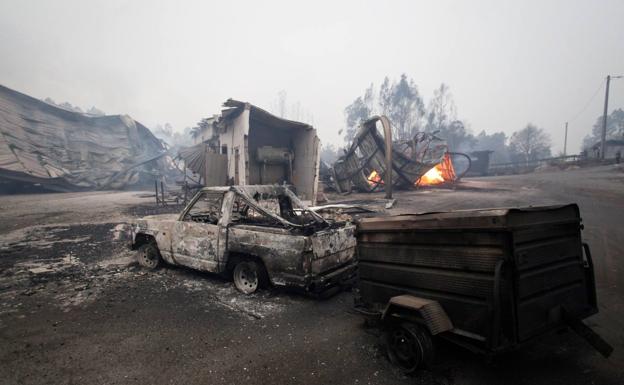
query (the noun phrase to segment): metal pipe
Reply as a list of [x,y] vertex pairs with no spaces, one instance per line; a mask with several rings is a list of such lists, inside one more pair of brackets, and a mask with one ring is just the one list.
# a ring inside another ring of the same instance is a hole
[[165,201],[164,192],[164,185],[162,179],[160,183],[161,185],[161,200],[164,207],[166,205]]
[[389,120],[384,114],[380,118],[384,131],[386,174],[384,178],[385,199],[392,199],[393,177],[393,173],[392,152],[393,148],[392,143],[392,134],[391,125]]

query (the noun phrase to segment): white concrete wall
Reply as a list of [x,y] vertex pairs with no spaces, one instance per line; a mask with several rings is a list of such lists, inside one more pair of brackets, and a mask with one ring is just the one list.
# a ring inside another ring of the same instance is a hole
[[210,126],[205,128],[201,131],[197,137],[193,138],[193,145],[197,144],[202,143],[206,140],[208,140],[213,137],[214,130],[212,126]]
[[237,146],[239,150],[239,184],[244,185],[250,183],[246,180],[245,165],[248,154],[246,155],[244,139],[245,135],[248,135],[249,129],[249,108],[245,108],[243,112],[240,115],[229,122],[225,132],[219,135],[220,147],[227,145],[228,165],[228,180],[235,177],[235,158],[234,151]]
[[316,130],[312,129],[308,130],[299,130],[295,136],[294,144],[295,160],[293,164],[293,183],[301,200],[310,201],[314,204],[316,200],[316,195],[319,175],[320,145],[320,141],[316,134]]

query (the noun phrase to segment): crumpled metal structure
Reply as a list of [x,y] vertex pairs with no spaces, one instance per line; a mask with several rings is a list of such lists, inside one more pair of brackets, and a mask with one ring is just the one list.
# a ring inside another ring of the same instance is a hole
[[65,110],[0,85],[0,179],[29,183],[38,183],[48,189],[58,191],[69,191],[112,188],[117,189],[137,184],[153,182],[153,171],[165,171],[167,167],[166,160],[162,158],[166,153],[164,146],[146,127],[125,115],[95,117]]
[[[337,160],[333,166],[332,176],[336,190],[341,193],[351,192],[354,188],[362,192],[371,192],[376,191],[386,178],[386,144],[384,136],[380,134],[376,124],[380,117],[374,117],[362,123],[358,132],[346,154]],[[407,143],[392,143],[392,186],[402,189],[413,188],[415,184],[425,173],[444,160],[448,147],[444,144],[432,145],[428,142],[415,140],[413,144]]]
[[178,152],[179,157],[185,160],[187,169],[188,168],[195,173],[203,176],[206,172],[206,162],[205,155],[207,151],[206,149],[207,145],[203,143],[199,144],[187,147],[181,147]]

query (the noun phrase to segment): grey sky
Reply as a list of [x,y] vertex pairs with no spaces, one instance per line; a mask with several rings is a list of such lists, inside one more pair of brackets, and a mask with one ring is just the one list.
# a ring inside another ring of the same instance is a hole
[[[343,109],[372,82],[378,85],[386,75],[396,78],[403,72],[414,78],[427,101],[441,81],[450,85],[461,118],[466,120],[475,133],[481,130],[513,132],[530,121],[547,130],[553,138],[556,152],[562,148],[564,122],[571,119],[585,106],[607,74],[624,74],[624,1],[399,1],[385,2],[339,1],[227,2],[141,1],[0,0],[0,83],[39,98],[48,97],[85,107],[94,105],[109,113],[127,113],[148,126],[169,121],[177,129],[193,125],[201,118],[218,112],[224,100],[232,96],[269,109],[279,90],[287,90],[289,103],[299,101],[312,115],[323,142],[339,143],[338,130],[344,126]],[[569,151],[577,152],[583,137],[602,111],[603,87],[583,113],[570,123]],[[613,81],[610,108],[624,107],[624,79]]]

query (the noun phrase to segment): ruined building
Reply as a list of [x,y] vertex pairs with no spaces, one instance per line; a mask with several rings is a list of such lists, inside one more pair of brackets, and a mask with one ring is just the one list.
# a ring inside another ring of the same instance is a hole
[[55,191],[69,191],[99,189],[116,189],[154,182],[154,173],[159,173],[167,167],[164,159],[165,149],[162,144],[145,126],[125,115],[95,117],[62,109],[0,85],[0,191],[14,191],[16,187],[38,186]]
[[249,103],[229,99],[223,104],[224,108],[219,115],[210,118],[199,133],[196,145],[180,151],[180,155],[186,162],[187,167],[199,174],[205,186],[235,185],[276,184],[291,184],[301,199],[307,201],[315,201],[318,181],[319,157],[319,140],[313,127],[305,123],[283,119]]

